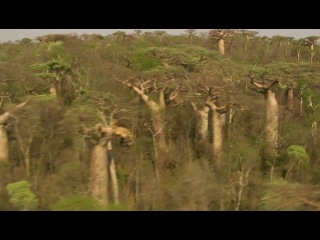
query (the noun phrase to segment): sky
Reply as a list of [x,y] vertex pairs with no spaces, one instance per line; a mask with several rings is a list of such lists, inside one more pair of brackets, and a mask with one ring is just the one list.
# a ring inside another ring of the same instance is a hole
[[[23,38],[27,38],[34,39],[35,37],[49,34],[53,34],[62,33],[60,34],[76,33],[80,35],[85,33],[88,34],[99,33],[97,34],[106,35],[118,31],[124,31],[128,33],[132,33],[134,31],[131,29],[0,29],[0,42],[3,42],[20,40]],[[288,36],[297,38],[301,38],[309,36],[320,36],[320,29],[247,29],[250,30],[259,32],[259,36],[266,36],[271,37],[275,35]],[[185,29],[140,29],[144,32],[145,31],[164,30],[170,34],[175,34],[180,35],[178,34],[184,33]],[[206,32],[210,29],[198,29],[198,31]]]

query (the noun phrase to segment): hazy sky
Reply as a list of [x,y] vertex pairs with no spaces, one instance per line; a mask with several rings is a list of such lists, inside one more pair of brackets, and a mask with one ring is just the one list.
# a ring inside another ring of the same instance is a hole
[[[81,34],[88,33],[86,34],[98,33],[102,35],[106,35],[121,30],[132,34],[133,30],[131,29],[0,29],[0,42],[12,41],[19,40],[26,37],[32,39],[38,36],[54,33],[63,33],[61,34],[74,33]],[[276,35],[289,36],[299,38],[310,36],[320,36],[320,29],[249,29],[254,31],[258,31],[260,36],[266,36],[270,37]],[[186,29],[156,29],[158,30],[164,30],[170,34],[179,34],[183,33]],[[142,29],[142,31],[154,31],[155,29]],[[208,29],[198,29],[198,31],[208,31]]]

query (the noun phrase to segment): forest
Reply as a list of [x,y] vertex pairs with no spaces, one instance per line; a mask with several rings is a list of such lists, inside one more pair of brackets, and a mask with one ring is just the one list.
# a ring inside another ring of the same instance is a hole
[[315,211],[320,209],[320,144],[318,124],[320,120],[320,36],[311,36],[299,39],[277,35],[272,37],[260,36],[258,32],[238,29],[216,29],[206,32],[195,29],[186,29],[182,35],[172,35],[160,30],[154,31],[134,30],[130,33],[120,31],[104,36],[97,34],[53,34],[0,43],[0,210],[7,211]]

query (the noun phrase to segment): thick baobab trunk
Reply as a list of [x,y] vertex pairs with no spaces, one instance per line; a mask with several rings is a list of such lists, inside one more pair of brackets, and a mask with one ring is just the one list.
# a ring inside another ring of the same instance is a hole
[[250,41],[249,36],[246,36],[245,40],[245,44],[244,48],[245,54],[247,51],[247,49],[249,41]]
[[222,151],[223,133],[223,127],[222,110],[224,114],[225,113],[227,112],[226,107],[222,107],[220,108],[216,106],[216,104],[207,101],[206,105],[210,108],[209,117],[212,119],[209,119],[209,125],[213,124],[211,125],[214,127],[209,127],[210,130],[213,131],[210,135],[213,136],[212,151],[212,155],[214,159],[213,165],[215,171],[219,171],[221,167],[221,155]]
[[93,148],[91,161],[90,164],[90,185],[91,195],[94,199],[98,200],[101,204],[106,205],[108,204],[108,169],[107,148],[107,140],[104,139],[97,145]]
[[197,132],[200,138],[200,142],[203,143],[208,141],[208,125],[209,111],[209,107],[205,106],[202,110],[199,110],[194,103],[191,103],[193,107],[193,108],[196,113],[198,117]]
[[269,83],[259,81],[255,81],[251,75],[251,83],[259,90],[251,89],[263,94],[265,96],[266,108],[265,136],[266,144],[262,156],[262,170],[265,172],[271,164],[271,172],[271,181],[273,176],[273,170],[275,165],[275,161],[278,147],[279,121],[278,123],[279,117],[278,102],[277,102],[274,90],[274,88],[279,82],[277,79]]
[[213,115],[213,155],[215,159],[214,164],[215,170],[217,171],[220,169],[221,165],[221,157],[222,149],[223,131],[223,127],[222,123],[221,114],[214,110]]
[[8,139],[6,130],[4,125],[0,125],[0,162],[9,161],[9,154]]
[[199,118],[200,116],[199,123],[199,130],[201,142],[205,143],[208,139],[208,114],[209,110],[206,106],[205,109],[199,111]]
[[270,90],[267,91],[266,100],[266,129],[265,127],[266,134],[266,138],[268,143],[272,143],[274,150],[275,151],[278,141],[278,104],[275,95],[275,93]]
[[224,56],[225,54],[225,47],[224,38],[223,40],[222,38],[218,40],[218,50],[221,56]]
[[275,157],[277,152],[278,142],[278,117],[279,119],[278,104],[275,95],[275,93],[271,90],[267,90],[267,92],[265,96],[266,100],[266,121],[265,130],[266,146],[264,154],[265,154],[265,159],[272,162],[271,174],[271,176],[273,172],[272,172],[274,164]]
[[152,114],[152,118],[154,129],[154,131],[156,135],[156,140],[158,144],[159,148],[159,149],[164,150],[168,149],[167,148],[167,146],[165,136],[165,131],[164,133],[165,127],[165,123],[164,118],[162,113]]

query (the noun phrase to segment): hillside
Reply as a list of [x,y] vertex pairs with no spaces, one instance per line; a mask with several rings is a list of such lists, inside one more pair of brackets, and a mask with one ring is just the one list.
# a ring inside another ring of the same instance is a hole
[[320,47],[318,43],[320,37],[312,36],[302,39],[279,36],[271,37],[258,37],[256,32],[244,30],[213,30],[206,34],[198,34],[197,30],[190,29],[181,35],[170,35],[163,31],[145,32],[138,30],[129,35],[119,31],[107,36],[97,35],[66,35],[56,34],[41,36],[34,41],[28,38],[0,44],[0,210],[229,210],[233,211],[258,210],[320,210],[320,199],[318,184],[320,177],[320,149],[318,124],[320,119]]

